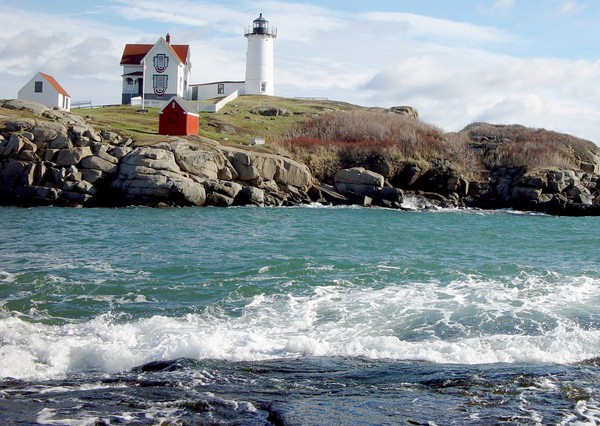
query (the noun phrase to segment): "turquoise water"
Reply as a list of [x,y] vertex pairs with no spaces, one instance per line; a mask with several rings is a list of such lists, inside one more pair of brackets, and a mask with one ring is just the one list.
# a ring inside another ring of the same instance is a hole
[[[41,390],[73,388],[69,395],[85,393],[112,377],[130,393],[141,385],[128,382],[148,373],[142,366],[159,361],[175,366],[178,382],[197,399],[211,395],[209,416],[180,403],[172,410],[141,408],[128,421],[151,425],[159,419],[187,419],[220,422],[232,415],[241,424],[277,422],[273,418],[292,424],[337,424],[331,419],[344,411],[347,424],[396,424],[410,418],[425,422],[501,422],[528,424],[552,422],[595,424],[599,377],[595,365],[600,353],[600,240],[596,218],[562,218],[506,212],[455,211],[407,212],[378,209],[304,207],[300,208],[74,209],[0,209],[0,379],[0,412],[15,418],[31,416],[28,422],[81,424],[101,418],[110,424],[120,416],[70,407],[56,394],[57,407],[39,406],[31,413],[23,408],[30,400],[15,396],[34,386],[32,400]],[[273,396],[263,392],[291,379],[313,391],[311,402],[318,406],[334,384],[356,391],[328,403],[330,409],[320,412],[296,406],[297,392],[306,397],[308,391],[294,386],[276,411],[271,409]],[[442,392],[443,385],[425,393],[428,404],[444,406],[448,413],[415,409],[413,386],[430,386],[430,379],[442,384],[459,374],[466,383],[455,396]],[[512,404],[473,404],[482,399],[496,401],[491,388],[504,388]],[[221,395],[247,395],[235,408],[214,401]],[[389,378],[408,384],[391,399]],[[203,393],[207,374],[226,378],[208,380],[215,388]],[[540,402],[526,392],[538,388]],[[246,377],[259,367],[264,375]],[[260,393],[248,383],[261,382]],[[370,371],[358,381],[356,371]],[[379,409],[368,404],[379,397]],[[349,403],[356,414],[348,414]]]

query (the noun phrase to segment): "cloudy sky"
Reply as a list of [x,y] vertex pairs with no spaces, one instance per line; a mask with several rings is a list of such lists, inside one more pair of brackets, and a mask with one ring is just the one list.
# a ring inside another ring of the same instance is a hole
[[423,120],[449,131],[457,130],[472,122],[516,123],[568,133],[600,143],[600,2],[596,0],[310,0],[299,1],[247,0],[216,1],[193,0],[0,0],[0,14],[3,24],[0,33],[0,98],[11,98],[38,70],[54,75],[76,101],[91,100],[95,104],[120,103],[121,78],[120,57],[125,43],[153,43],[169,31],[175,44],[190,44],[192,55],[192,83],[244,79],[246,41],[242,31],[262,12],[279,31],[275,44],[276,94],[288,97],[321,97],[368,106],[410,105],[418,109]]

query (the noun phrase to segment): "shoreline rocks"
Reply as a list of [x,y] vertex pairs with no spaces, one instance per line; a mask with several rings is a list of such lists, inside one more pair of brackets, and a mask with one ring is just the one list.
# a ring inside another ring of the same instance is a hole
[[485,180],[469,180],[445,166],[426,168],[421,164],[406,164],[390,177],[359,167],[338,170],[331,185],[315,182],[307,166],[285,157],[221,145],[214,141],[196,137],[165,137],[165,141],[151,146],[138,147],[114,133],[96,130],[79,117],[64,112],[51,110],[31,102],[7,101],[3,107],[25,109],[37,118],[8,118],[0,113],[0,204],[24,206],[50,205],[84,207],[119,207],[133,205],[164,206],[207,206],[224,207],[245,205],[266,206],[289,206],[311,203],[370,206],[402,209],[405,199],[418,200],[415,204],[430,207],[467,207],[487,209],[510,208],[560,215],[600,215],[600,178],[597,173],[599,164],[587,164],[580,170],[541,170],[529,172],[519,168],[493,170]]
[[42,205],[93,207],[101,206],[116,207],[132,205],[213,206],[252,205],[291,205],[310,202],[307,191],[312,184],[312,176],[305,165],[283,157],[222,146],[213,141],[197,138],[166,137],[166,141],[151,146],[135,147],[114,133],[97,131],[77,117],[66,113],[53,112],[52,116],[55,121],[47,121],[48,110],[34,103],[10,102],[9,106],[16,108],[25,108],[41,118],[2,119],[0,131],[0,204],[25,206]]

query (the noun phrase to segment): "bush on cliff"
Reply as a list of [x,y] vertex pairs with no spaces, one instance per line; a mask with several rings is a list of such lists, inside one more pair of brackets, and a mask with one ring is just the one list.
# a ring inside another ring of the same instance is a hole
[[452,167],[466,174],[479,169],[480,165],[474,153],[468,149],[469,141],[465,134],[444,134],[441,129],[410,117],[381,111],[354,110],[325,113],[311,118],[285,132],[278,143],[281,151],[308,165],[315,177],[320,180],[327,181],[339,170],[344,168],[361,167],[374,171],[390,178],[399,173],[407,162],[425,165],[433,162],[452,164]]
[[459,133],[470,140],[472,148],[479,152],[485,165],[488,170],[521,167],[527,170],[552,169],[560,169],[579,170],[584,163],[594,164],[597,160],[598,147],[592,142],[569,135],[542,129],[534,129],[519,125],[497,125],[485,123],[473,123]]

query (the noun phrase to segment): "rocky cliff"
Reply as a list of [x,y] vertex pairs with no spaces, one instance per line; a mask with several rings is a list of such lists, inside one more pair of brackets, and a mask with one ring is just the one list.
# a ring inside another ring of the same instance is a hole
[[[285,206],[307,203],[373,205],[391,208],[405,208],[407,197],[421,207],[441,207],[512,208],[566,215],[600,215],[600,151],[593,144],[577,149],[565,144],[571,162],[562,167],[528,169],[524,166],[489,166],[483,173],[459,172],[447,161],[413,163],[409,161],[391,167],[384,161],[366,160],[339,170],[325,183],[316,182],[307,166],[289,158],[220,144],[212,140],[198,137],[165,137],[164,141],[148,146],[136,146],[135,142],[110,131],[100,131],[78,116],[46,108],[32,102],[8,101],[1,103],[0,114],[0,205],[120,206],[139,205],[214,206],[225,207],[234,205]],[[476,126],[478,133],[469,135],[472,141],[471,151],[481,157],[497,159],[503,155],[508,138],[481,134],[483,126]]]
[[150,205],[207,206],[256,205],[290,205],[310,201],[307,192],[312,184],[311,174],[305,165],[283,157],[222,146],[215,142],[197,137],[183,138],[165,137],[165,141],[148,147],[136,147],[133,142],[111,132],[100,132],[75,115],[48,109],[30,102],[10,101],[3,103],[3,108],[22,110],[26,118],[17,118],[0,113],[0,200],[2,204],[27,205],[102,206]]

